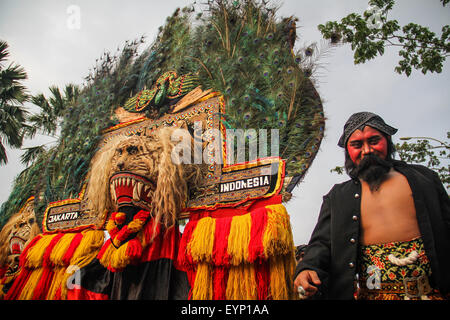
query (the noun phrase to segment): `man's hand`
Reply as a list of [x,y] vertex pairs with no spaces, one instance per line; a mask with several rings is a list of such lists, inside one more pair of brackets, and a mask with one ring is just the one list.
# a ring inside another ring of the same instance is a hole
[[311,270],[303,270],[303,271],[299,273],[294,282],[295,290],[297,291],[299,286],[303,287],[305,291],[305,296],[310,297],[314,295],[318,290],[317,286],[321,284],[321,282],[316,272]]

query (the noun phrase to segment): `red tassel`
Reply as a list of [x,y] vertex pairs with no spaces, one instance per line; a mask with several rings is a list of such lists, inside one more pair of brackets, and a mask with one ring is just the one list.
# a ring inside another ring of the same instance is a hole
[[[150,219],[144,227],[144,230],[143,228],[145,243],[147,243],[147,244],[151,242],[153,236],[154,220],[152,219]],[[156,229],[156,234],[160,233],[159,232],[160,226],[158,225]]]
[[44,268],[52,268],[53,266],[52,262],[50,260],[50,255],[53,249],[58,242],[64,235],[64,233],[59,233],[52,239],[48,246],[45,250],[43,257],[43,262],[42,264]]
[[39,281],[34,290],[32,300],[42,300],[46,299],[54,274],[52,269],[53,265],[50,259],[51,252],[60,239],[64,236],[64,233],[59,233],[52,239],[48,246],[45,250],[43,257],[43,265],[42,263],[43,271],[41,277]]
[[114,220],[117,225],[121,225],[125,222],[126,216],[126,214],[122,212],[114,212],[111,218],[112,219]]
[[228,275],[229,267],[219,266],[218,266],[214,268],[213,275],[213,300],[226,300],[226,286],[227,288]]
[[117,227],[112,228],[114,229],[107,230],[110,237],[111,238],[113,238],[118,234],[119,230]]
[[65,254],[64,255],[62,260],[63,260],[64,265],[68,266],[70,263],[70,261],[76,249],[80,243],[83,237],[83,235],[80,231],[80,233],[77,233],[72,240]]
[[184,230],[183,234],[181,238],[179,248],[177,260],[178,265],[183,268],[189,268],[189,266],[194,264],[194,263],[192,258],[187,250],[187,246],[191,239],[193,231],[194,231],[197,225],[198,221],[199,220],[190,220],[185,227]]
[[126,255],[131,258],[130,259],[134,260],[140,258],[142,254],[142,246],[139,240],[135,238],[134,238],[129,241],[128,242],[127,244]]
[[13,283],[7,294],[5,295],[4,299],[7,300],[17,300],[21,293],[23,288],[28,281],[29,278],[32,272],[33,271],[27,268],[22,268],[22,269],[17,277]]
[[251,213],[251,235],[248,248],[249,255],[248,256],[248,261],[251,263],[255,262],[259,258],[264,258],[264,254],[263,237],[267,222],[267,208],[259,208],[252,212]]
[[21,253],[19,262],[19,266],[22,268],[27,260],[27,255],[29,250],[42,238],[42,234],[39,234],[31,240],[29,244],[25,247],[24,251]]
[[53,279],[54,273],[51,268],[44,268],[40,279],[34,290],[32,300],[45,300],[48,293],[48,290],[50,287]]
[[150,213],[149,211],[141,210],[139,212],[134,215],[133,220],[136,219],[140,219],[138,220],[144,221],[149,217]]
[[214,243],[213,251],[212,256],[214,265],[219,266],[229,266],[229,256],[227,251],[228,245],[228,238],[231,226],[232,216],[228,216],[230,217],[218,218],[216,219],[216,223]]
[[107,240],[103,245],[101,249],[97,255],[97,259],[100,260],[101,260],[105,252],[110,245],[112,245],[112,240],[111,238]]
[[56,300],[62,300],[61,293],[61,288],[60,286],[57,290],[53,299]]
[[269,295],[270,275],[270,264],[269,260],[259,260],[255,262],[255,272],[256,276],[257,288],[258,300],[266,300],[270,299]]
[[116,236],[112,236],[111,234],[111,238],[114,239],[114,243],[117,244],[116,240],[117,241],[120,243],[126,240],[132,233],[128,228],[128,226],[126,225],[124,226],[123,226],[117,234]]

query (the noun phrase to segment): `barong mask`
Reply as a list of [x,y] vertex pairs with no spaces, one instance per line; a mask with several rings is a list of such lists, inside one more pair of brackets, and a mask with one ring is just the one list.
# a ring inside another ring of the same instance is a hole
[[[172,151],[176,143],[171,140],[171,134],[177,128],[164,128],[148,136],[125,136],[119,135],[111,139],[94,158],[88,188],[86,193],[94,212],[114,212],[119,211],[126,215],[116,221],[120,228],[131,222],[139,210],[151,212],[151,216],[155,218],[155,224],[162,223],[166,228],[174,225],[186,201],[189,186],[195,185],[199,170],[198,166],[185,164],[175,164],[172,158]],[[190,139],[185,139],[187,143],[192,143]]]

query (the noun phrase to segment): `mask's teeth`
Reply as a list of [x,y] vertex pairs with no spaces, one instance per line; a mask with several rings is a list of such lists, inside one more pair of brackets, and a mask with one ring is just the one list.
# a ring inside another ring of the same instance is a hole
[[113,182],[110,186],[111,196],[113,200],[114,204],[115,203],[117,202],[117,198],[115,190],[115,182],[117,181],[113,181]]
[[131,182],[131,178],[127,177],[129,178],[126,178],[126,185],[129,186]]
[[139,185],[135,184],[133,190],[133,200],[139,201],[140,200],[138,190],[138,186]]
[[151,186],[144,185],[144,187],[142,195],[145,195],[146,197],[150,197],[152,190]]

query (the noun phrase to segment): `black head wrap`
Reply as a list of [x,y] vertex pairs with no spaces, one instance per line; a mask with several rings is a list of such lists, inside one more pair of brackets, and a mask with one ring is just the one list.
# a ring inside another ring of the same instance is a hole
[[345,148],[347,142],[352,133],[357,130],[363,130],[364,127],[368,125],[380,131],[389,136],[394,135],[397,131],[397,129],[387,125],[381,117],[373,113],[369,112],[359,112],[353,114],[347,121],[344,127],[343,133],[338,142],[338,146]]

